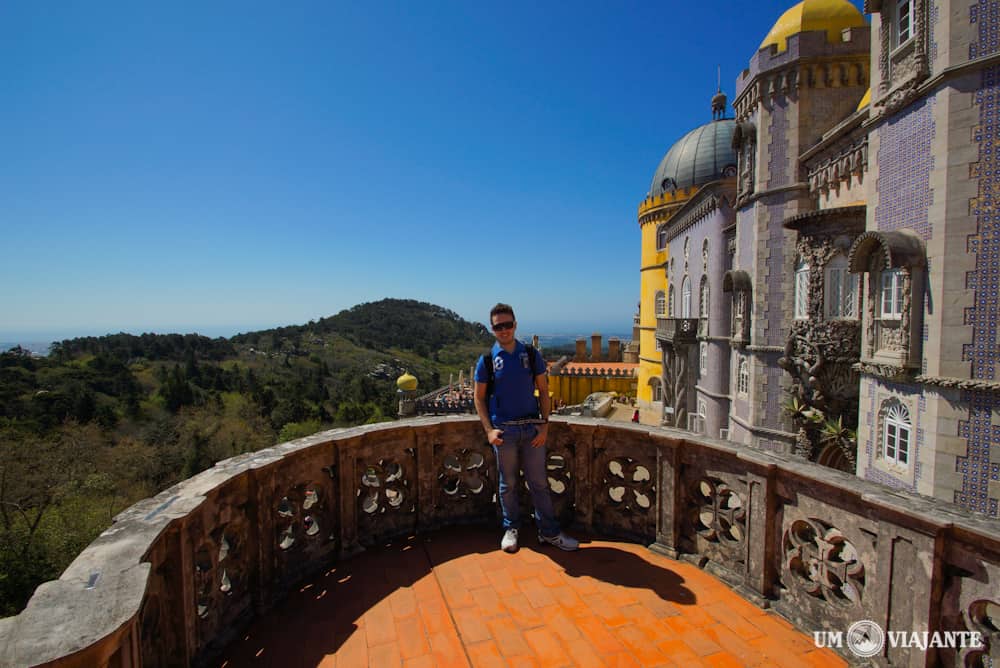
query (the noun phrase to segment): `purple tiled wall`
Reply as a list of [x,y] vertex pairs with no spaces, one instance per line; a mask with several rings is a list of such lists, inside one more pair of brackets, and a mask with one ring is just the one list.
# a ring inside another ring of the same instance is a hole
[[930,187],[930,175],[934,165],[934,157],[931,148],[935,132],[935,123],[933,115],[934,98],[925,98],[878,129],[880,144],[877,158],[879,175],[876,187],[878,194],[878,204],[875,208],[875,224],[878,231],[890,231],[906,228],[912,229],[926,242],[932,235],[928,212],[933,199],[933,192]]
[[969,50],[969,58],[975,58],[982,57],[994,54],[1000,49],[998,42],[998,25],[1000,25],[1000,8],[995,0],[979,0],[970,7],[970,23],[978,28],[978,40],[970,43]]
[[[1000,138],[1000,66],[983,69],[981,85],[974,98],[980,111],[979,125],[972,140],[979,145],[979,162],[977,169],[979,184],[977,199],[971,210],[977,221],[977,232],[968,238],[968,251],[976,256],[976,269],[966,275],[966,287],[974,292],[973,306],[965,310],[965,322],[973,328],[973,342],[963,348],[963,359],[971,362],[973,379],[995,380],[1000,362],[1000,340],[998,336],[998,313],[1000,307],[1000,218],[995,211],[997,204],[995,190],[1000,184],[1000,176],[996,173],[1000,165],[995,142]],[[989,480],[1000,480],[1000,465],[990,462],[990,446],[1000,442],[1000,426],[992,424],[991,413],[1000,406],[995,392],[965,392],[962,397],[969,404],[969,420],[960,422],[958,434],[968,440],[967,456],[957,458],[957,468],[963,479],[963,488],[955,494],[955,503],[994,516],[1000,516],[998,500],[988,496]],[[997,2],[981,2],[972,7],[971,22],[979,28],[979,40],[969,48],[980,55],[997,52],[998,18]]]

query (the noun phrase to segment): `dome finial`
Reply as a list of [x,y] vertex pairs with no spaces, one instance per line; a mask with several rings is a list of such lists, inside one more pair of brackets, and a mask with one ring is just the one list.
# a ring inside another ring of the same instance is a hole
[[727,104],[727,97],[721,90],[721,66],[718,66],[718,83],[717,92],[713,97],[711,101],[713,120],[721,120],[725,118],[725,112]]

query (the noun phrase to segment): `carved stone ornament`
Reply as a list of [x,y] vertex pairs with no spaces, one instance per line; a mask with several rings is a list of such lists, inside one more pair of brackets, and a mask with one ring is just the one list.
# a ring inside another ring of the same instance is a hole
[[866,575],[859,553],[853,544],[835,526],[814,518],[794,521],[786,530],[783,537],[783,570],[790,575],[790,584],[812,596],[836,605],[860,607],[865,593]]
[[[963,620],[969,630],[979,632],[984,644],[981,648],[963,648],[959,653],[960,665],[982,665],[987,666],[998,665],[996,660],[1000,660],[1000,607],[1000,600],[981,599],[973,602],[967,609],[963,610]],[[980,663],[975,663],[977,658]]]
[[626,457],[617,457],[610,460],[602,481],[607,501],[615,508],[623,513],[637,513],[648,514],[655,503],[655,486],[650,468],[646,463]]
[[873,100],[872,107],[875,117],[891,115],[917,98],[917,86],[929,77],[928,45],[929,41],[929,0],[912,0],[911,38],[901,45],[894,45],[894,26],[897,3],[877,3],[881,19],[879,35],[880,46],[878,95]]
[[445,499],[454,500],[465,499],[471,496],[483,494],[487,489],[487,481],[488,471],[486,459],[482,453],[466,449],[462,449],[448,454],[443,459],[442,468],[438,476]]
[[747,535],[747,500],[744,495],[722,480],[709,477],[701,477],[691,483],[688,490],[690,500],[691,526],[697,535],[726,552],[731,552],[734,556],[742,555]]
[[363,491],[359,491],[360,503],[360,508],[363,513],[373,516],[390,512],[413,512],[415,500],[411,498],[409,490],[409,482],[405,476],[405,468],[395,461],[389,460],[381,460],[375,465],[366,466],[361,482]]
[[811,193],[820,193],[825,194],[832,190],[838,191],[842,182],[853,176],[858,179],[867,171],[868,163],[868,140],[866,135],[860,142],[845,149],[835,156],[810,169],[808,175],[808,181]]
[[852,367],[857,372],[878,377],[895,382],[910,382],[913,378],[913,370],[899,366],[887,364],[881,364],[869,362],[860,362]]

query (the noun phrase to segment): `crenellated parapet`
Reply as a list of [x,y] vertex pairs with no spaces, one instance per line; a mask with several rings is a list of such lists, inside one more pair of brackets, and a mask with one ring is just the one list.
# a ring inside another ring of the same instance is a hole
[[675,210],[691,198],[700,188],[696,186],[682,188],[672,191],[668,191],[658,195],[650,195],[641,202],[638,208],[638,217],[640,226],[648,223],[664,221],[670,218]]
[[[424,418],[326,432],[228,460],[128,509],[54,581],[42,585],[21,615],[0,621],[0,666],[118,666],[203,665],[253,617],[262,615],[311,572],[333,568],[340,558],[365,559],[365,548],[428,530],[465,523],[497,523],[495,464],[478,420],[470,417]],[[752,601],[774,609],[807,633],[817,630],[842,631],[864,618],[893,631],[971,631],[983,634],[983,649],[931,648],[925,658],[916,647],[886,647],[884,659],[890,665],[983,665],[983,656],[1000,657],[1000,636],[990,620],[1000,601],[1000,522],[939,501],[901,492],[811,463],[791,461],[684,432],[583,418],[556,418],[550,425],[547,471],[557,513],[563,524],[607,536],[639,541],[671,557],[697,563]]]
[[733,104],[736,120],[743,121],[750,118],[759,103],[770,105],[775,96],[796,95],[802,87],[813,89],[867,87],[870,80],[869,45],[870,39],[868,27],[856,27],[843,30],[840,42],[829,42],[825,31],[808,31],[789,36],[786,50],[779,50],[773,44],[761,49],[753,56],[747,69],[743,70],[737,80],[736,94]]

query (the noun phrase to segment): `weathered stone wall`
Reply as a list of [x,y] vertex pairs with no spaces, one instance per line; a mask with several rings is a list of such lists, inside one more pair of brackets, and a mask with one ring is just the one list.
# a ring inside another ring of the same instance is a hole
[[[385,540],[458,523],[497,523],[495,464],[477,420],[468,416],[419,419],[326,432],[229,460],[127,510],[54,581],[41,586],[20,616],[0,621],[0,665],[119,666],[199,665],[309,574]],[[992,657],[1000,659],[1000,635],[995,628],[1000,599],[1000,522],[934,500],[891,490],[815,464],[791,462],[719,441],[686,439],[683,432],[570,417],[551,424],[548,470],[557,513],[565,525],[653,545],[653,549],[703,565],[757,604],[770,605],[805,631],[845,631],[851,622],[866,618],[897,631],[969,630],[984,633]],[[981,652],[892,648],[877,660],[880,665],[983,665]]]

